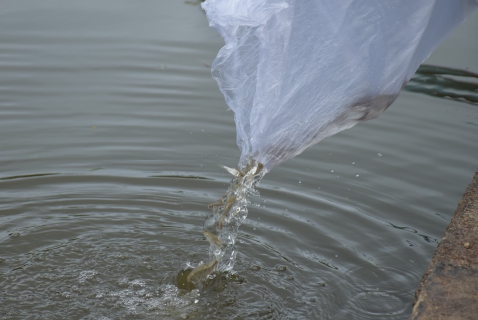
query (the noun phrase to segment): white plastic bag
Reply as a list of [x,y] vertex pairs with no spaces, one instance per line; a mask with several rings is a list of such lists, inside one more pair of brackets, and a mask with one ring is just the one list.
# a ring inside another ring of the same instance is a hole
[[229,107],[234,111],[237,130],[237,143],[242,152],[240,167],[252,158],[262,163],[266,170],[298,154],[326,137],[353,126],[359,122],[376,117],[390,105],[419,66],[449,33],[477,7],[478,2],[474,0],[319,0],[208,0],[202,4],[210,23],[224,38],[225,46],[220,50],[212,67],[212,75],[216,79]]

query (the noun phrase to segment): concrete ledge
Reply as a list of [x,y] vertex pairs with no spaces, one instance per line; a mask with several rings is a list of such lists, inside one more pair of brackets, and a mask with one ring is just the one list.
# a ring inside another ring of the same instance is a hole
[[478,172],[477,172],[459,204],[454,216],[447,229],[443,238],[439,244],[429,267],[425,273],[415,294],[414,308],[410,320],[434,320],[449,319],[466,320],[478,319]]

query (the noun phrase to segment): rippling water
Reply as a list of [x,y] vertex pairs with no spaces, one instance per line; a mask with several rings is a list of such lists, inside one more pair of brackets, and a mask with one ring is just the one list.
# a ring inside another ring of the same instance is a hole
[[[477,165],[478,105],[460,95],[476,97],[474,90],[448,85],[437,76],[425,84],[414,81],[410,90],[424,92],[430,95],[406,92],[379,118],[331,137],[267,174],[259,187],[261,198],[253,198],[248,218],[239,230],[236,270],[217,278],[202,292],[177,289],[174,282],[180,269],[207,259],[208,243],[202,233],[202,225],[209,211],[207,204],[222,196],[231,177],[216,165],[234,166],[239,159],[233,117],[210,74],[209,66],[222,43],[197,6],[180,1],[79,1],[22,1],[2,1],[0,13],[0,318],[5,319],[244,319],[406,319],[410,315],[414,291]],[[475,33],[478,22],[477,13],[430,58],[429,63],[478,72]]]

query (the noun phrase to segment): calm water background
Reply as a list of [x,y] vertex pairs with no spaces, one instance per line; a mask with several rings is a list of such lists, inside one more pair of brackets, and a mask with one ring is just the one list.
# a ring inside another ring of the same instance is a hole
[[[208,243],[202,235],[202,224],[208,212],[207,205],[223,194],[231,177],[216,165],[234,166],[239,158],[233,118],[208,69],[223,41],[209,26],[199,6],[179,1],[118,1],[2,0],[0,4],[0,319],[8,319],[224,319],[407,319],[412,309],[413,293],[473,173],[478,169],[478,105],[406,92],[379,118],[331,137],[267,174],[259,188],[262,197],[254,199],[238,238],[239,253],[234,275],[219,277],[201,294],[179,291],[173,283],[178,270],[207,258]],[[476,13],[431,56],[427,63],[478,71],[478,17]]]

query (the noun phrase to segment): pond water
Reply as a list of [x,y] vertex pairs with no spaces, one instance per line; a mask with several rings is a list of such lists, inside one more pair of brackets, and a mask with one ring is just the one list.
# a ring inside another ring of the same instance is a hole
[[[215,278],[203,291],[177,289],[175,280],[179,270],[206,260],[209,244],[201,231],[210,203],[224,194],[231,176],[217,165],[236,166],[239,157],[232,114],[211,77],[209,67],[223,41],[209,26],[203,13],[195,2],[174,1],[118,1],[3,0],[0,4],[0,319],[407,319],[411,311],[414,292],[465,189],[477,168],[478,104],[450,99],[436,93],[460,90],[436,85],[422,84],[423,94],[405,91],[381,117],[327,139],[267,174],[259,185],[260,197],[252,197],[248,217],[239,230],[237,247],[239,251],[234,271]],[[431,56],[427,63],[478,72],[477,12]],[[478,93],[468,90],[469,97]]]

